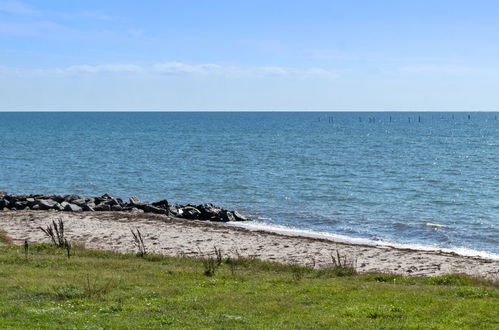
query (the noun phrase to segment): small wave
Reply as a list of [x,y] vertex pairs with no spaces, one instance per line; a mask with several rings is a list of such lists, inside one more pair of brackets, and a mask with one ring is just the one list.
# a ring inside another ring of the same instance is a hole
[[426,223],[425,226],[435,228],[451,228],[450,226],[438,224],[432,223]]
[[357,238],[344,235],[298,228],[281,225],[276,225],[249,221],[251,222],[229,222],[226,224],[251,230],[256,230],[265,231],[292,236],[301,236],[315,238],[325,239],[337,242],[383,247],[389,247],[401,249],[409,249],[411,250],[450,253],[454,253],[462,256],[477,257],[493,260],[499,260],[499,254],[462,247],[443,248],[435,245],[431,245],[408,243],[401,243],[389,241],[380,241],[364,238]]

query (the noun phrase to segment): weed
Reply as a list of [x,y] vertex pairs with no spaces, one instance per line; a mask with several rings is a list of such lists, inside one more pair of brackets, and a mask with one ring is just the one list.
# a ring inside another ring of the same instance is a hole
[[216,245],[214,248],[215,252],[216,259],[217,261],[217,265],[219,266],[221,265],[223,260],[222,255],[222,253],[220,249],[217,249]]
[[9,236],[8,235],[5,230],[1,229],[0,230],[0,243],[6,244],[9,245],[13,244],[13,241],[11,237]]
[[202,262],[204,267],[204,275],[211,277],[215,275],[215,272],[218,266],[218,265],[215,259],[211,257],[207,257],[209,258],[202,258]]
[[83,289],[79,288],[81,287],[69,285],[71,286],[62,286],[54,287],[53,290],[55,295],[57,299],[62,300],[74,299],[83,297],[84,295]]
[[52,225],[47,226],[46,228],[40,227],[38,228],[41,230],[52,240],[53,244],[57,246],[59,248],[66,248],[66,244],[69,242],[65,239],[64,224],[62,220],[63,219],[59,219],[57,224],[55,221],[52,221]]
[[85,297],[90,298],[100,298],[105,295],[109,293],[112,289],[116,287],[116,283],[111,279],[103,283],[97,283],[97,279],[91,280],[89,275],[87,273],[84,283],[83,293]]
[[135,233],[134,230],[131,230],[131,232],[133,236],[134,242],[139,252],[138,251],[138,255],[141,257],[144,257],[147,253],[144,242],[143,238],[139,229],[136,229]]
[[72,246],[70,242],[65,239],[65,247],[68,260],[71,256],[71,252]]
[[294,280],[298,281],[302,279],[309,268],[298,265],[294,264],[290,266],[290,270],[292,274]]
[[449,274],[445,275],[437,276],[429,278],[428,279],[429,284],[438,285],[446,285],[461,286],[470,285],[472,281],[470,277],[464,274]]

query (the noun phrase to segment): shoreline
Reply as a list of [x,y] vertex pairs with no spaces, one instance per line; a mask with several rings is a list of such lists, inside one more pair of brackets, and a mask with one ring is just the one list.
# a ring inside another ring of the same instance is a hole
[[144,213],[134,214],[127,212],[82,212],[78,213],[47,211],[4,211],[0,212],[0,227],[19,245],[26,239],[33,243],[50,242],[39,228],[48,226],[53,220],[63,219],[67,237],[72,242],[91,249],[106,250],[124,253],[135,251],[131,230],[137,228],[141,231],[148,252],[171,256],[187,256],[192,257],[213,256],[215,247],[221,250],[223,255],[233,257],[242,256],[283,263],[291,263],[320,268],[332,265],[332,256],[337,253],[355,263],[356,270],[361,273],[376,272],[416,276],[434,276],[452,273],[462,273],[495,281],[499,280],[499,260],[460,255],[453,252],[437,251],[426,251],[385,246],[377,246],[334,241],[330,239],[278,233],[262,230],[255,230],[229,224],[174,218],[170,216]]
[[289,227],[282,225],[273,225],[251,221],[249,222],[233,222],[225,223],[225,225],[247,229],[251,231],[261,231],[268,232],[295,237],[306,237],[316,239],[321,239],[334,242],[339,244],[341,243],[372,247],[382,247],[393,248],[403,250],[430,252],[438,252],[457,255],[460,256],[487,259],[499,261],[499,254],[491,252],[471,249],[463,247],[447,248],[434,245],[415,243],[404,243],[389,241],[377,241],[366,238],[360,238],[327,232],[304,229],[296,227]]

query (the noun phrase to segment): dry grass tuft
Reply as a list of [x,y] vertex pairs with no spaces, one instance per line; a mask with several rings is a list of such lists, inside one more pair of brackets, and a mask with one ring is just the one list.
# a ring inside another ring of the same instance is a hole
[[5,244],[9,245],[13,244],[13,239],[9,236],[5,230],[1,229],[0,230],[0,244]]

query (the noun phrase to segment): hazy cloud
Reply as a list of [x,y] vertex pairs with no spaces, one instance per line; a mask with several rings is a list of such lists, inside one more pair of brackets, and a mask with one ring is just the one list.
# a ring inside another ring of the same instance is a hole
[[32,6],[26,3],[18,1],[0,1],[0,11],[8,14],[22,16],[40,16],[64,19],[69,19],[82,18],[87,19],[98,20],[111,21],[121,19],[118,17],[114,16],[98,11],[83,11],[69,12],[50,10],[39,9]]
[[246,67],[231,65],[223,65],[210,63],[200,64],[194,64],[174,61],[147,65],[140,65],[124,63],[116,63],[92,65],[76,65],[59,68],[31,69],[25,69],[5,67],[0,67],[0,71],[13,73],[24,76],[29,75],[55,75],[60,76],[64,75],[87,74],[122,74],[126,73],[135,74],[164,75],[188,75],[192,76],[199,75],[205,76],[214,75],[219,75],[235,77],[273,77],[278,76],[301,77],[305,78],[310,77],[335,78],[339,74],[322,68],[313,68],[303,69],[287,67],[273,66]]
[[464,66],[448,65],[415,65],[411,66],[400,67],[400,72],[405,73],[412,73],[416,74],[421,73],[427,73],[450,74],[463,74],[476,72],[480,71],[478,69]]

